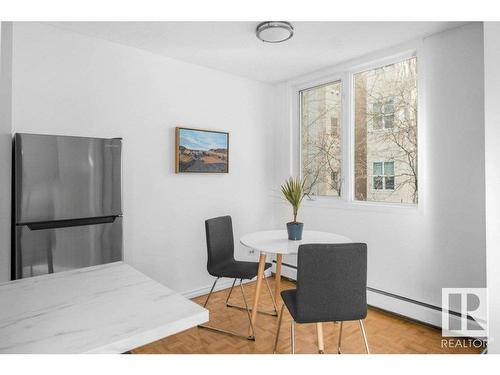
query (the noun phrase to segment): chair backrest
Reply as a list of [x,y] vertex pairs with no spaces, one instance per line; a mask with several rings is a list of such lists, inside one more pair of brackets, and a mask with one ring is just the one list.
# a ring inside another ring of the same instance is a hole
[[366,290],[367,278],[367,246],[363,243],[347,243],[345,244],[314,244],[300,245],[298,253],[297,290],[297,321],[306,322],[319,322],[353,320],[365,319],[367,312]]
[[207,269],[210,274],[214,276],[218,276],[216,273],[216,267],[233,260],[234,260],[234,242],[231,216],[222,216],[214,218],[205,221],[206,236],[208,257],[207,264]]

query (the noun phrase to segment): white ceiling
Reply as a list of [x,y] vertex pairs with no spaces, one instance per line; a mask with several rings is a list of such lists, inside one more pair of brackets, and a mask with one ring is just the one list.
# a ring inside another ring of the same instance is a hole
[[293,22],[295,34],[292,39],[280,44],[270,44],[262,42],[255,37],[255,28],[258,22],[51,22],[53,26],[91,36],[142,49],[169,57],[265,82],[279,82],[327,67],[346,60],[461,25],[457,22]]

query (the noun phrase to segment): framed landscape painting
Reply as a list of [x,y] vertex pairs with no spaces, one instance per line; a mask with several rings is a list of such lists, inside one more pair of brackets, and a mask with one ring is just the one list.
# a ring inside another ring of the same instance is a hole
[[228,173],[229,157],[229,133],[224,132],[185,128],[181,127],[176,127],[176,173]]

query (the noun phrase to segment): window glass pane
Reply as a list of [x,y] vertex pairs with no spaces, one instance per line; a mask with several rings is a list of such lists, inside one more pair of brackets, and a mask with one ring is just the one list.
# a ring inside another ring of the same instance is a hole
[[378,176],[373,178],[373,188],[377,190],[379,190],[383,189],[383,177]]
[[302,175],[305,180],[305,186],[306,192],[324,196],[340,196],[342,183],[341,173],[342,157],[342,119],[342,83],[339,81],[301,91],[300,95],[301,101],[301,151]]
[[388,115],[384,117],[384,128],[389,129],[394,127],[394,115],[392,114],[393,115]]
[[374,102],[372,105],[373,111],[375,113],[382,113],[382,103],[378,102]]
[[385,189],[388,190],[393,190],[394,188],[394,177],[385,177]]
[[395,115],[394,116],[395,109],[394,104],[394,100],[393,98],[389,98],[385,103],[383,108],[384,118],[384,128],[393,128]]
[[384,175],[394,175],[394,162],[385,162],[384,165]]
[[389,98],[385,103],[384,107],[384,111],[383,111],[385,115],[389,115],[394,114],[394,100],[393,98]]
[[[417,152],[417,61],[415,57],[407,60],[375,69],[354,74],[354,125],[355,141],[354,160],[355,176],[354,195],[356,200],[401,203],[417,203],[418,199]],[[379,180],[374,177],[375,171],[370,175],[368,166],[372,165],[375,170],[375,161],[394,160],[384,164],[384,175],[390,177],[384,179],[385,188],[380,186]],[[383,125],[378,122],[380,117],[383,117]]]
[[338,173],[335,171],[334,170],[331,174],[331,178],[333,181],[337,180],[338,176]]
[[382,103],[378,102],[376,102],[372,104],[372,111],[373,115],[371,119],[373,129],[381,129],[383,126],[383,120]]
[[383,173],[382,163],[380,162],[376,162],[374,163],[373,164],[373,175],[382,175]]

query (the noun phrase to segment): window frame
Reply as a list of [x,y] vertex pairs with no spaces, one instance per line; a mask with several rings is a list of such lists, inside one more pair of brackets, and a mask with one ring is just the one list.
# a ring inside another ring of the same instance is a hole
[[[423,73],[426,69],[420,53],[422,42],[418,41],[366,56],[292,81],[288,85],[291,108],[291,155],[290,174],[302,177],[301,122],[301,106],[300,91],[341,80],[342,86],[342,191],[341,197],[331,196],[323,196],[305,197],[303,205],[308,206],[349,209],[364,209],[389,212],[401,210],[411,212],[423,210],[425,197],[425,188],[419,176],[419,197],[418,204],[368,201],[356,200],[354,196],[355,177],[354,170],[354,135],[355,131],[354,122],[354,75],[361,72],[382,67],[416,57],[417,61],[417,109],[419,114],[417,142],[418,154],[418,175],[422,177],[422,170],[425,166],[425,148],[422,140],[425,135],[425,111],[423,95],[424,89]],[[373,131],[386,131],[382,129]]]

